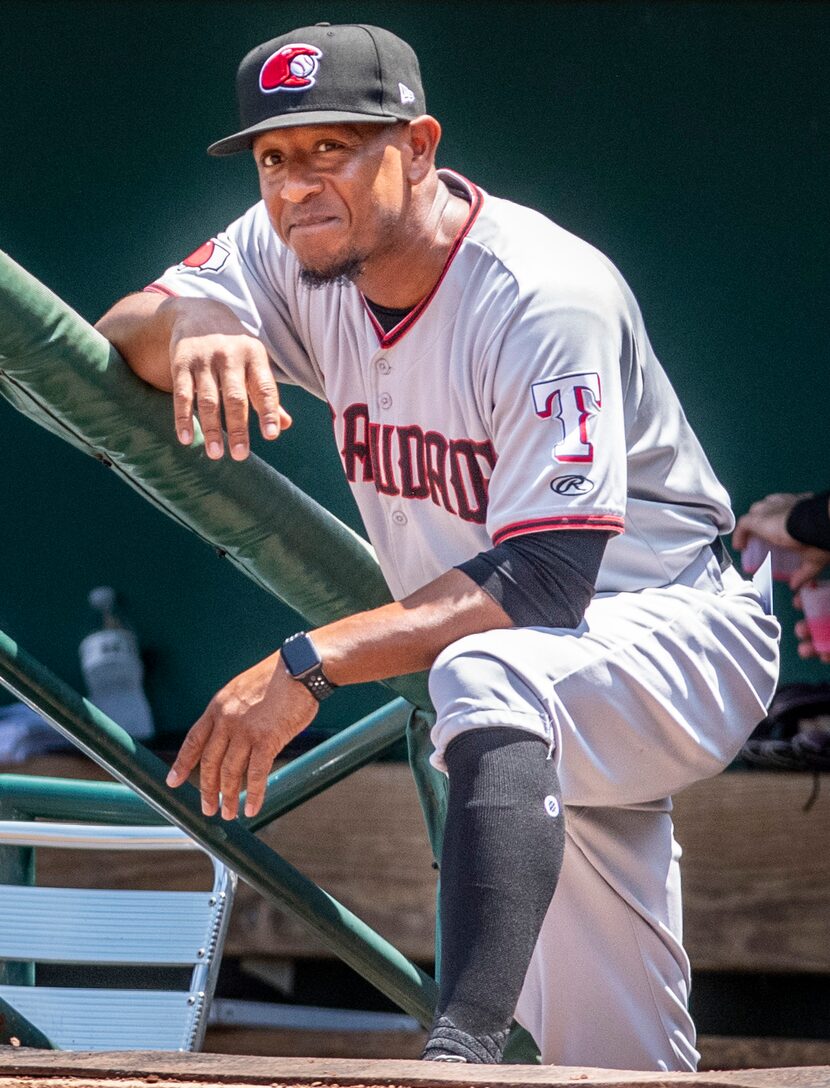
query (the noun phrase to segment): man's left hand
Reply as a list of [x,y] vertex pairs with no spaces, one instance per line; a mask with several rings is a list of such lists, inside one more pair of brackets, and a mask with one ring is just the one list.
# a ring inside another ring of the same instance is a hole
[[237,817],[242,781],[247,778],[246,817],[254,817],[262,805],[268,776],[278,753],[314,719],[319,703],[304,686],[288,675],[279,653],[275,653],[233,679],[212,698],[205,711],[189,731],[167,778],[170,787],[180,786],[199,764],[202,812],[209,817],[219,812],[220,796],[223,820]]

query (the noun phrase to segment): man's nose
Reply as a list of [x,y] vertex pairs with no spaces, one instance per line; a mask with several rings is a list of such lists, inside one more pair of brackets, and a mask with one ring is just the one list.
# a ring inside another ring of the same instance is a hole
[[286,163],[281,193],[283,199],[292,203],[300,203],[310,196],[320,191],[322,187],[321,181],[307,163],[297,161]]

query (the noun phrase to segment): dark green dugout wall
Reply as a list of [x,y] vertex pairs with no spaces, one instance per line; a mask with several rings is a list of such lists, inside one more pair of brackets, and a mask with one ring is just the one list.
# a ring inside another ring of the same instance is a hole
[[[317,20],[379,22],[407,38],[421,55],[428,105],[445,126],[442,160],[496,193],[533,205],[603,249],[620,266],[640,300],[653,341],[739,511],[767,491],[814,489],[830,480],[828,449],[828,212],[830,208],[830,5],[819,3],[348,3],[341,0],[297,3],[4,0],[0,7],[0,245],[90,319],[187,253],[257,198],[253,168],[246,158],[216,162],[203,147],[236,127],[232,87],[236,62],[254,43]],[[276,646],[299,621],[108,475],[106,470],[1,405],[0,626],[71,682],[79,683],[76,647],[93,622],[84,600],[90,586],[108,582],[118,589],[147,651],[148,687],[161,730],[183,732],[221,682]],[[290,390],[285,397],[298,423],[276,446],[257,449],[352,525],[357,518],[340,476],[325,409]],[[324,728],[345,723],[385,698],[374,688],[340,695],[325,707]],[[784,679],[830,679],[830,671],[798,660],[788,631]],[[794,618],[783,591],[780,611],[788,628]]]

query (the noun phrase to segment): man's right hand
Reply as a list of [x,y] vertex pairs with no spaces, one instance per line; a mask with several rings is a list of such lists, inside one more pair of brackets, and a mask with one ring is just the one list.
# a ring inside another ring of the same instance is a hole
[[231,311],[222,304],[208,300],[170,299],[161,304],[160,313],[169,307],[173,316],[169,344],[175,427],[180,441],[187,445],[193,440],[193,416],[196,409],[204,436],[207,455],[214,460],[222,457],[223,451],[222,413],[225,421],[231,455],[236,460],[244,460],[249,454],[249,401],[257,412],[261,433],[265,439],[274,439],[291,424],[291,418],[281,406],[269,359],[263,344],[248,332]]
[[95,326],[109,339],[139,376],[158,388],[173,393],[175,430],[183,445],[193,442],[195,412],[204,434],[206,454],[213,460],[224,456],[222,421],[223,414],[232,458],[242,460],[249,455],[249,402],[255,408],[263,437],[272,441],[292,423],[289,414],[280,406],[279,395],[266,350],[260,341],[249,333],[229,308],[211,299],[167,298],[153,292],[124,297]]

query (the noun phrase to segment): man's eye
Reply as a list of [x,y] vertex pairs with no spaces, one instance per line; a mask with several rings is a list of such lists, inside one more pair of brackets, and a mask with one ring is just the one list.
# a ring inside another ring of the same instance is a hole
[[343,145],[334,140],[327,140],[319,142],[318,146],[318,150],[323,152],[332,151],[340,149]]
[[282,162],[282,158],[278,153],[272,152],[263,154],[261,161],[263,166],[270,167],[278,165]]

